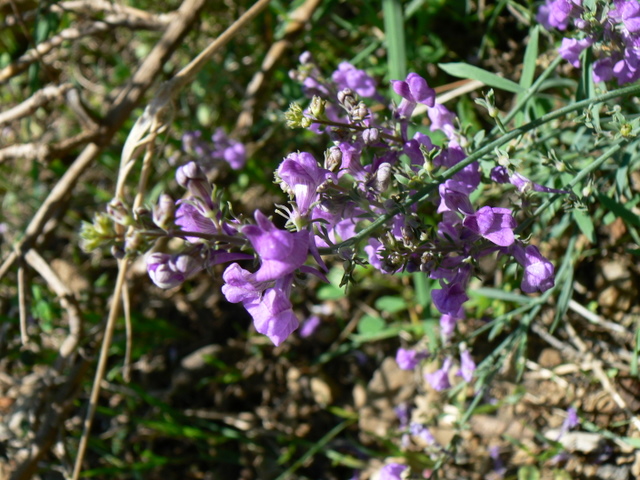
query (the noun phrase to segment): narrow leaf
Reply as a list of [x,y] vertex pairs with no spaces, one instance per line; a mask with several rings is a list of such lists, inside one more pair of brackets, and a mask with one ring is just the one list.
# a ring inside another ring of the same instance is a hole
[[524,89],[516,83],[510,80],[504,78],[475,66],[470,65],[462,62],[457,63],[438,64],[445,72],[456,77],[477,80],[491,87],[515,93],[523,93]]

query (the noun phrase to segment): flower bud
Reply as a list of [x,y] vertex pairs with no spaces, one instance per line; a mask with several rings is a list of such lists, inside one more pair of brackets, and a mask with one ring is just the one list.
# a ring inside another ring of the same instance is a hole
[[120,200],[114,199],[106,206],[107,213],[113,220],[116,223],[124,226],[128,226],[132,224],[133,220],[126,206]]
[[367,107],[363,102],[359,102],[350,112],[351,115],[353,120],[358,122],[363,120],[369,115],[369,111]]
[[369,128],[365,130],[364,130],[362,134],[363,142],[364,140],[365,144],[370,145],[378,142],[380,133],[378,129],[376,128]]
[[382,192],[386,191],[390,184],[391,180],[392,171],[392,167],[390,163],[385,162],[380,165],[376,171],[375,186],[376,190]]
[[196,162],[190,162],[176,170],[176,180],[179,185],[185,188],[195,197],[204,201],[210,205],[211,201],[212,188],[205,174]]
[[310,113],[317,119],[320,119],[324,115],[326,102],[318,96],[313,96],[309,109]]
[[153,221],[157,226],[165,230],[167,230],[173,226],[175,213],[175,203],[171,197],[166,194],[162,194],[159,199],[157,204],[154,206],[152,215]]
[[324,168],[330,171],[334,172],[339,169],[342,163],[342,152],[338,146],[334,146],[325,151],[324,159]]
[[346,88],[337,93],[338,102],[339,102],[347,112],[351,112],[356,104],[356,100],[355,95],[351,89]]

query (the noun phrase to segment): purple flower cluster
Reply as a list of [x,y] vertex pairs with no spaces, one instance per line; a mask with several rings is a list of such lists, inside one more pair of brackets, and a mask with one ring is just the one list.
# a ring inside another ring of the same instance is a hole
[[620,85],[640,80],[640,5],[637,0],[613,0],[612,4],[608,2],[594,2],[588,5],[581,0],[547,0],[540,8],[536,18],[545,28],[565,31],[572,25],[577,32],[577,37],[564,37],[558,53],[576,68],[580,68],[580,55],[585,49],[592,47],[597,59],[593,65],[593,81],[604,82],[615,78]]
[[202,135],[202,131],[197,131],[185,133],[182,138],[182,146],[184,151],[196,156],[201,165],[206,165],[213,161],[226,161],[234,170],[238,170],[245,166],[247,156],[245,146],[238,141],[230,138],[228,136],[222,128],[217,128],[211,138],[211,143],[205,141],[201,139]]
[[[171,288],[218,263],[254,259],[254,267],[232,262],[224,271],[222,292],[230,303],[241,303],[253,319],[256,330],[278,345],[300,326],[289,297],[300,273],[312,273],[323,279],[327,270],[320,254],[336,254],[353,266],[365,256],[373,267],[385,273],[423,271],[441,285],[432,291],[433,305],[440,311],[444,341],[452,336],[456,322],[463,318],[469,280],[478,273],[475,266],[481,257],[494,253],[514,258],[525,270],[521,286],[524,292],[544,291],[554,285],[554,268],[535,246],[523,244],[515,235],[516,220],[510,208],[472,205],[471,194],[479,188],[482,180],[478,162],[470,164],[442,183],[430,201],[391,211],[397,204],[431,182],[434,173],[457,165],[466,158],[464,146],[469,143],[455,125],[455,115],[436,101],[435,93],[422,76],[412,72],[403,80],[392,80],[393,89],[402,99],[398,105],[390,105],[387,115],[376,114],[369,103],[382,101],[374,80],[364,72],[345,62],[328,78],[322,77],[308,54],[304,54],[300,70],[292,73],[312,100],[307,110],[292,105],[286,121],[329,137],[332,144],[325,152],[322,164],[309,152],[294,152],[284,158],[274,176],[289,199],[289,205],[277,207],[288,220],[282,230],[260,211],[255,212],[254,221],[234,219],[222,205],[202,169],[194,161],[177,169],[177,183],[188,191],[188,197],[175,202],[163,194],[153,212],[153,222],[168,234],[185,239],[185,250],[178,254],[152,253],[147,260],[149,274],[158,287]],[[244,162],[244,149],[219,130],[214,135],[214,149],[199,141],[200,133],[184,135],[185,149],[207,158],[223,158],[237,168]],[[432,131],[441,130],[447,139],[443,146],[436,146],[425,132],[408,135],[416,105],[426,105]],[[506,170],[494,172],[488,181],[508,181],[523,189],[550,191]],[[402,369],[413,369],[427,353],[400,349],[397,359]],[[445,359],[443,367],[429,378],[435,389],[446,388],[452,359]],[[468,352],[462,352],[460,374],[469,382],[475,367]],[[389,219],[366,239],[358,236],[360,230],[381,217]],[[435,227],[425,222],[427,218],[440,218]],[[305,263],[313,257],[316,267]]]

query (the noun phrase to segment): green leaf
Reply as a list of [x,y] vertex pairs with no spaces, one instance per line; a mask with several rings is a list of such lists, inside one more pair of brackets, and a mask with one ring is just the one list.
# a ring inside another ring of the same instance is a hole
[[375,301],[375,308],[380,311],[391,313],[399,312],[408,309],[405,301],[402,297],[398,296],[382,296]]
[[380,317],[372,316],[368,315],[364,315],[360,320],[358,324],[358,332],[363,335],[371,335],[376,334],[380,332],[384,329],[386,324],[384,320]]
[[518,480],[537,480],[541,479],[539,470],[533,466],[524,466],[519,468],[517,476]]
[[477,80],[482,82],[488,86],[514,93],[522,93],[525,91],[521,86],[514,82],[482,69],[462,62],[457,63],[439,64],[437,65],[447,73],[455,77]]
[[382,0],[383,15],[384,21],[385,37],[387,48],[387,56],[390,79],[404,80],[406,76],[406,55],[403,12],[402,5],[400,0]]
[[635,227],[640,227],[640,217],[631,211],[626,208],[620,203],[614,199],[600,193],[597,193],[597,197],[604,206],[618,217],[622,218],[627,224],[637,226]]
[[525,53],[523,63],[523,70],[520,81],[520,86],[524,89],[529,89],[533,83],[538,55],[538,48],[539,34],[540,28],[538,24],[530,31],[529,41]]
[[587,238],[592,243],[596,244],[595,232],[595,228],[592,220],[589,215],[579,210],[574,210],[572,213],[573,217],[581,231]]

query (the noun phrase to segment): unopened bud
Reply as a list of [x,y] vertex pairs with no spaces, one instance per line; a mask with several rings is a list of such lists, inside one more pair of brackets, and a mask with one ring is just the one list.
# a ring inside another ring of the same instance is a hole
[[362,134],[363,142],[364,140],[365,144],[370,145],[378,142],[379,138],[379,130],[376,128],[369,128],[365,130],[364,130]]
[[621,125],[620,130],[620,135],[625,138],[630,136],[632,132],[632,128],[630,124],[629,123],[625,123]]
[[350,112],[351,116],[354,121],[361,121],[365,119],[369,115],[369,111],[367,107],[363,102],[359,102]]
[[324,159],[324,168],[330,171],[334,172],[339,169],[342,163],[342,152],[338,146],[334,146],[325,151]]
[[321,119],[324,114],[326,102],[318,96],[313,96],[309,109],[310,113],[317,119]]
[[194,197],[199,198],[209,203],[211,200],[212,188],[203,170],[198,165],[196,162],[190,162],[176,170],[176,180],[178,184],[187,189]]
[[340,104],[344,107],[346,111],[350,113],[357,103],[355,96],[352,90],[348,88],[339,91],[337,97]]
[[169,229],[174,225],[175,203],[170,196],[166,194],[162,194],[153,209],[153,216],[152,214],[153,221],[157,226],[165,230]]
[[126,206],[119,200],[114,199],[106,206],[107,213],[112,219],[116,223],[124,226],[128,226],[132,224],[133,220]]
[[392,171],[392,167],[390,163],[385,162],[380,165],[376,171],[375,186],[376,190],[380,192],[386,191],[390,184],[391,180]]

